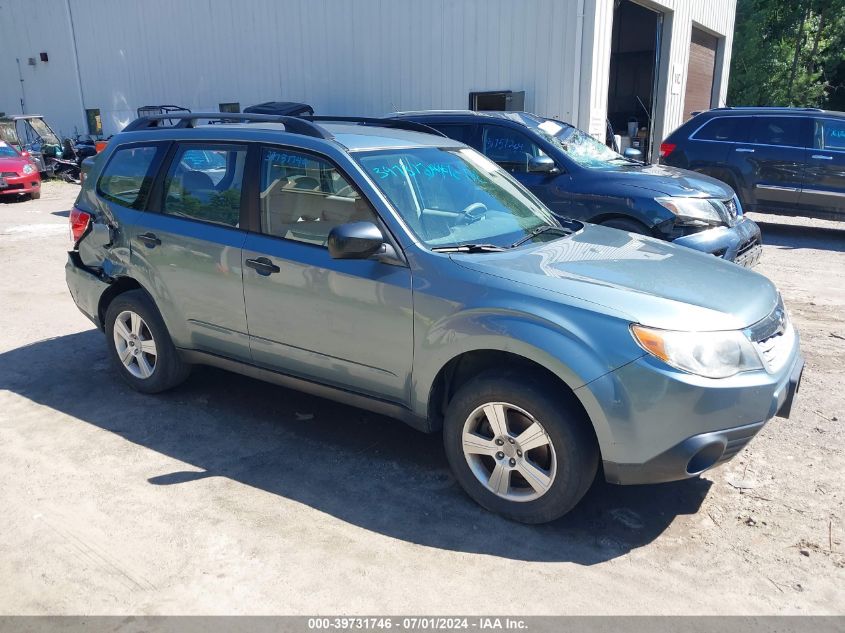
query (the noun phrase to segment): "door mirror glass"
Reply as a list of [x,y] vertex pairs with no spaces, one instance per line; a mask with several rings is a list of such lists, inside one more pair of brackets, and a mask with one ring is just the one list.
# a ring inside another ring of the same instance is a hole
[[642,161],[642,152],[637,149],[630,147],[624,150],[623,156],[631,160]]
[[533,173],[543,173],[551,175],[556,174],[560,172],[553,159],[546,155],[539,156],[533,157],[529,160],[528,168],[528,172]]
[[384,245],[384,238],[379,228],[370,221],[343,224],[332,228],[328,236],[328,250],[333,259],[366,259],[380,252]]

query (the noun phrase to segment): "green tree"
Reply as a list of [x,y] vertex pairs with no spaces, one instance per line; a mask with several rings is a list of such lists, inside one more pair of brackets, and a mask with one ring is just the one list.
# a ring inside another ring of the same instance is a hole
[[845,97],[845,0],[738,0],[728,101],[732,105],[788,105],[842,109]]

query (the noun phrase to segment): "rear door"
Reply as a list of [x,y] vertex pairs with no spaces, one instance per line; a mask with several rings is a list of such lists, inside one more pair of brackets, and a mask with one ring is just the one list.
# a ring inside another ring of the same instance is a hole
[[752,116],[750,132],[747,141],[734,144],[729,160],[741,179],[749,197],[743,201],[753,210],[795,210],[799,204],[808,146],[811,137],[809,118],[802,116],[764,116]]
[[259,232],[249,234],[243,250],[244,291],[254,363],[290,375],[406,404],[413,356],[413,308],[410,268],[371,260],[340,260],[330,257],[326,243],[330,229],[344,223],[368,221],[381,225],[377,215],[352,182],[335,164],[323,156],[280,146],[267,146],[261,150],[259,193]]
[[834,214],[841,217],[845,215],[845,119],[839,118],[818,117],[813,120],[814,131],[812,147],[809,151],[803,187],[800,199],[801,206],[809,209],[817,213]]
[[130,236],[132,263],[141,283],[152,295],[177,346],[245,360],[250,358],[243,292],[241,253],[246,234],[241,228],[242,187],[248,149],[244,144],[181,142],[172,146],[145,211],[139,214]]

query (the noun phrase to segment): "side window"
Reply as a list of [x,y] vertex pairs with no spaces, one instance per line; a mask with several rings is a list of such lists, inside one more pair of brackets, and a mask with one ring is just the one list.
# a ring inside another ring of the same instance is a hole
[[116,150],[105,167],[97,184],[98,191],[101,196],[119,205],[132,208],[140,208],[144,202],[144,198],[149,190],[154,176],[151,172],[151,167],[156,157],[161,148],[156,146],[134,146]]
[[469,125],[455,124],[436,124],[424,123],[441,132],[450,138],[465,144],[470,145],[471,143],[473,126]]
[[815,120],[815,137],[814,148],[821,149],[845,151],[845,120],[821,119]]
[[528,171],[529,161],[533,158],[547,155],[537,145],[526,136],[518,131],[501,126],[483,126],[482,139],[482,151],[489,158],[500,165],[505,169],[513,173],[524,173]]
[[730,142],[741,142],[745,140],[747,134],[749,119],[748,117],[717,117],[708,122],[691,137],[695,140],[723,141]]
[[242,183],[247,151],[245,147],[224,145],[202,146],[191,145],[178,148],[171,165],[165,183],[164,213],[233,227],[239,226]]
[[802,148],[806,146],[805,129],[806,119],[802,117],[754,117],[751,135],[749,142],[759,144],[788,146]]
[[326,247],[331,228],[346,223],[364,221],[377,222],[376,215],[368,203],[331,163],[304,153],[283,149],[265,148],[262,153],[260,189],[261,226],[264,234]]

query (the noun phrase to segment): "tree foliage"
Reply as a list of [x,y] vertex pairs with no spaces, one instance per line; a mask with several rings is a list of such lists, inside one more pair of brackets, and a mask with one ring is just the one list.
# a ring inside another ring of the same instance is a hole
[[845,110],[845,0],[738,0],[728,99],[729,105],[787,106],[826,107],[830,109]]

